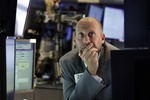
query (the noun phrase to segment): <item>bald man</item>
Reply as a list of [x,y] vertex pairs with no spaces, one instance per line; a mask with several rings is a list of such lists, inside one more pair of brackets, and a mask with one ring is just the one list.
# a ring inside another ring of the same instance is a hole
[[118,48],[110,44],[105,41],[105,35],[103,34],[101,22],[100,24],[95,18],[90,17],[86,17],[78,21],[75,31],[75,36],[74,41],[76,45],[76,49],[73,50],[67,53],[63,56],[59,60],[61,68],[63,80],[63,84],[64,100],[111,100],[111,78],[110,57],[110,51],[113,50],[118,50]]

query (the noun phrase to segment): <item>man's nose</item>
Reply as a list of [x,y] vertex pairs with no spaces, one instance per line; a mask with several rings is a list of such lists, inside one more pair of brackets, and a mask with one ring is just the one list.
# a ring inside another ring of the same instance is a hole
[[91,41],[90,40],[89,36],[85,36],[83,39],[83,43],[86,44],[87,44]]

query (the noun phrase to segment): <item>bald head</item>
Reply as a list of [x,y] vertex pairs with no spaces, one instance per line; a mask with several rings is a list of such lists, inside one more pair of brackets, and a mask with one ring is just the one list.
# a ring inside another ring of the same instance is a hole
[[91,24],[92,26],[93,22],[95,26],[96,24],[100,29],[101,32],[102,30],[102,26],[100,22],[96,19],[92,17],[84,17],[86,18],[82,18],[81,21],[80,19],[76,26],[76,31],[79,30],[77,29],[82,27],[84,29],[88,28],[88,26],[89,28]]
[[79,51],[83,51],[89,44],[93,44],[92,48],[96,48],[98,51],[99,53],[101,48],[105,40],[105,36],[102,31],[102,27],[100,22],[99,24],[99,21],[94,18],[90,17],[84,17],[86,18],[81,18],[83,19],[79,20],[76,26],[76,31],[74,40]]

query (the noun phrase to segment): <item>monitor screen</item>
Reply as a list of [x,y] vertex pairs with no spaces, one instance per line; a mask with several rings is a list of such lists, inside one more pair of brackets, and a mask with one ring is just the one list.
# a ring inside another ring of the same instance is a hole
[[96,19],[100,22],[102,22],[103,14],[103,8],[98,5],[91,4],[89,8],[88,16],[91,17],[97,18]]
[[119,41],[124,42],[124,10],[120,8],[110,7],[106,6],[104,11],[103,26],[103,31],[106,37],[106,38],[110,39],[114,39],[119,40]]
[[149,64],[150,58],[150,50],[146,49],[140,50],[133,50],[129,49],[131,50],[124,50],[112,51],[111,54],[111,65],[112,83],[112,100],[150,100],[150,94],[149,96],[150,90],[150,80],[149,76],[150,76],[149,70],[150,62]]
[[33,83],[35,63],[35,50],[36,44],[35,46],[36,40],[34,39],[16,39],[15,57],[15,90],[17,90],[32,89],[33,87]]
[[26,21],[27,13],[30,0],[17,0],[16,16],[15,27],[15,36],[23,36],[25,23]]

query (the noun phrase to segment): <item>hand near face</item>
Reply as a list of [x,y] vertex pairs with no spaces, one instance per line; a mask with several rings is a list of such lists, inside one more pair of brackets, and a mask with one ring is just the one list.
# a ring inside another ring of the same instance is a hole
[[89,72],[93,75],[97,75],[96,74],[98,67],[98,50],[95,48],[94,48],[92,43],[88,44],[90,45],[86,45],[88,46],[84,48],[84,50],[79,52],[79,55],[84,62],[88,67],[87,67]]

